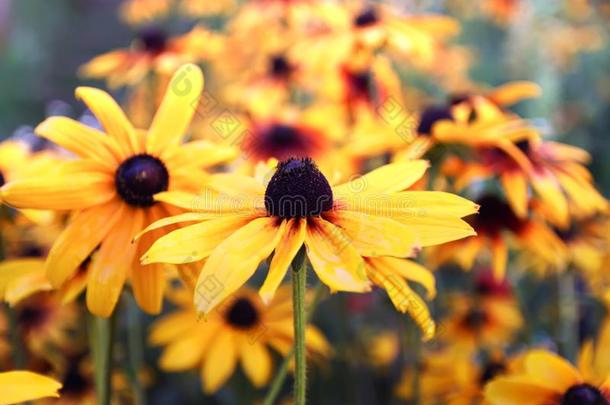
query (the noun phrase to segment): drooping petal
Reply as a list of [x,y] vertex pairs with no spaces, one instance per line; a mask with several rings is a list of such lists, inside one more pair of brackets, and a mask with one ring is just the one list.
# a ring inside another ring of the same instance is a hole
[[169,84],[161,104],[155,115],[149,130],[146,142],[147,153],[160,155],[168,148],[180,144],[196,111],[204,85],[204,78],[200,68],[193,64],[186,64],[177,70]]
[[205,392],[209,394],[216,392],[228,379],[234,372],[237,361],[237,345],[233,333],[224,333],[216,335],[218,336],[214,339],[205,358],[202,368],[202,382]]
[[[208,313],[219,303],[238,289],[251,277],[262,260],[268,257],[277,245],[284,231],[285,221],[278,224],[277,218],[269,217],[262,217],[253,220],[238,230],[218,245],[206,262],[200,274],[195,293],[195,305],[198,312]],[[209,288],[211,282],[215,284],[213,288]]]
[[0,373],[0,404],[11,404],[34,400],[47,397],[59,397],[59,391],[62,387],[61,383],[49,377],[28,371],[9,371]]
[[505,242],[501,237],[497,237],[492,240],[491,251],[492,249],[492,267],[494,278],[499,281],[503,280],[505,276],[508,259],[508,247]]
[[288,220],[283,234],[277,246],[272,260],[270,265],[268,274],[264,282],[259,291],[260,296],[267,305],[274,296],[275,292],[286,274],[287,270],[298,251],[304,243],[306,226],[306,220],[302,219],[292,219]]
[[388,164],[372,171],[363,176],[346,183],[333,188],[333,194],[338,197],[352,197],[362,195],[380,195],[405,190],[419,180],[425,173],[430,164],[424,160],[414,160],[412,161]]
[[382,267],[387,269],[388,273],[397,274],[406,279],[417,283],[423,286],[426,290],[428,299],[433,299],[436,295],[436,284],[434,274],[429,270],[421,265],[410,260],[400,259],[389,257],[380,257],[378,258],[366,258],[369,262],[373,263],[374,267]]
[[320,279],[334,291],[346,291],[361,292],[368,291],[370,287],[365,271],[365,264],[347,235],[339,228],[320,218],[311,218],[307,228],[305,239],[308,257],[314,270]]
[[114,139],[95,129],[67,117],[55,116],[47,119],[37,126],[35,133],[82,157],[94,159],[106,165],[112,170],[116,169],[116,164],[120,163],[121,157],[118,147]]
[[115,306],[123,287],[127,274],[133,265],[137,249],[137,243],[131,243],[132,238],[144,225],[144,213],[142,209],[125,206],[119,219],[102,242],[99,252],[95,256],[89,269],[87,293],[87,306],[93,314],[103,317],[110,316]]
[[141,145],[138,144],[136,133],[132,125],[127,118],[122,110],[111,96],[103,90],[89,87],[78,87],[75,92],[76,97],[84,102],[94,115],[100,122],[108,135],[115,140],[122,153],[123,158],[142,152]]
[[102,205],[86,209],[75,214],[69,224],[59,236],[53,245],[47,257],[45,267],[46,275],[53,286],[58,287],[75,274],[79,267],[91,254],[94,250],[105,238],[110,230],[121,217],[125,205],[115,200]]

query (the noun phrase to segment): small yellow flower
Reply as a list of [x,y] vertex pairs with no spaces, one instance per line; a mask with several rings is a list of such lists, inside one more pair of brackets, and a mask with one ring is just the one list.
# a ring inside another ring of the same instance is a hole
[[[293,344],[292,304],[290,287],[281,287],[268,306],[264,305],[259,296],[251,289],[243,288],[226,299],[203,321],[198,321],[192,302],[192,293],[185,289],[176,292],[173,296],[180,309],[160,319],[153,325],[149,339],[152,345],[165,346],[160,361],[162,370],[175,372],[200,367],[203,390],[207,393],[213,393],[225,384],[240,362],[248,379],[258,388],[266,385],[273,373],[273,361],[270,349],[286,356]],[[309,325],[306,330],[306,342],[308,351],[311,355],[328,356],[331,350],[326,340],[317,328]]]

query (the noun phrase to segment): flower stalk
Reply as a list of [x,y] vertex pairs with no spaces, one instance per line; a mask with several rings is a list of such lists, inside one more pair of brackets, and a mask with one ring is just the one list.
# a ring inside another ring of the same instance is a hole
[[292,280],[293,290],[293,311],[295,355],[295,374],[294,389],[295,405],[305,405],[306,387],[306,358],[305,331],[307,319],[305,308],[305,302],[307,275],[307,263],[305,249],[302,247],[295,257],[292,262],[293,276]]
[[97,405],[109,405],[111,398],[111,373],[112,351],[114,336],[114,329],[116,321],[116,312],[115,310],[109,318],[102,318],[88,313],[88,327],[90,344],[94,366],[94,375],[96,398]]

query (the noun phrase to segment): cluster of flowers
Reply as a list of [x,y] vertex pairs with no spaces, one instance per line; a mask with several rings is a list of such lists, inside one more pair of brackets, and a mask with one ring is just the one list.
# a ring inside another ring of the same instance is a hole
[[[77,87],[76,94],[93,116],[81,120],[52,115],[36,127],[37,139],[10,139],[0,144],[3,261],[0,265],[0,293],[9,306],[0,361],[6,368],[25,366],[63,381],[62,400],[94,401],[93,378],[82,322],[85,310],[102,319],[116,316],[120,300],[158,316],[168,300],[175,309],[154,321],[148,343],[164,348],[158,366],[167,372],[200,369],[203,392],[212,394],[225,385],[239,364],[254,387],[265,387],[274,375],[273,352],[291,358],[295,337],[290,289],[283,282],[290,267],[302,262],[313,270],[322,287],[308,292],[307,301],[312,312],[325,290],[363,294],[382,289],[394,307],[417,325],[417,338],[425,341],[412,368],[404,369],[395,395],[424,403],[559,404],[607,404],[610,400],[610,322],[580,348],[579,371],[530,335],[531,351],[515,344],[515,336],[527,329],[513,286],[530,276],[558,279],[563,289],[559,301],[574,295],[575,278],[584,281],[588,297],[610,306],[610,232],[607,201],[594,186],[586,150],[554,141],[510,107],[523,100],[540,96],[542,89],[533,82],[513,82],[489,89],[472,82],[466,75],[472,61],[467,49],[451,42],[461,28],[456,20],[442,15],[413,15],[386,4],[336,1],[213,1],[128,0],[121,8],[121,16],[141,33],[129,47],[98,56],[81,67],[81,77],[105,80],[110,89],[125,88],[121,104],[101,88]],[[54,395],[61,384],[30,372],[14,371],[0,374],[0,383],[6,403]],[[381,369],[395,361],[401,349],[396,329],[373,334],[367,356]],[[468,287],[438,298],[448,311],[431,311],[426,301],[434,299],[446,268],[458,266],[467,272]],[[319,328],[309,324],[305,332],[307,355],[319,365],[334,355],[334,349]],[[450,97],[441,103],[404,82],[407,74],[425,75]],[[131,397],[133,380],[147,380],[141,364],[129,374],[114,372],[115,398]],[[160,26],[173,13],[198,22],[189,32],[172,37]],[[572,361],[580,340],[567,337],[561,353]],[[488,11],[502,21],[513,11],[497,2]],[[266,275],[257,288],[245,286],[260,273]],[[560,306],[562,322],[571,315],[569,304]]]

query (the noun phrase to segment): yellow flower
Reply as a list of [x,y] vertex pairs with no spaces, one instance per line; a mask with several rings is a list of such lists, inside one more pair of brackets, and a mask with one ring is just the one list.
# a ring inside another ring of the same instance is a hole
[[9,371],[0,373],[0,391],[2,394],[0,397],[0,404],[13,404],[49,397],[60,397],[58,392],[61,388],[62,384],[46,376],[27,371]]
[[438,244],[472,235],[474,230],[460,218],[477,211],[477,205],[467,200],[449,193],[420,191],[403,191],[423,176],[428,166],[424,160],[387,165],[342,185],[332,187],[311,159],[289,159],[280,163],[266,187],[252,178],[229,174],[220,174],[210,181],[209,187],[218,191],[195,194],[171,192],[159,194],[154,198],[195,211],[154,223],[149,230],[180,222],[197,222],[158,239],[143,257],[143,263],[183,263],[207,259],[199,276],[195,304],[198,312],[208,313],[240,287],[253,275],[259,264],[274,252],[268,275],[259,292],[266,303],[272,298],[297,252],[305,245],[310,263],[321,281],[335,291],[363,292],[371,289],[364,257],[382,258],[382,256],[407,257],[420,247]]
[[[213,393],[225,384],[240,362],[248,379],[258,388],[266,385],[273,373],[273,363],[270,348],[285,356],[293,345],[293,332],[291,292],[289,286],[280,288],[267,307],[253,290],[244,288],[236,292],[226,299],[203,321],[198,321],[192,302],[192,292],[185,289],[176,292],[174,299],[181,309],[161,318],[153,325],[149,339],[152,345],[165,346],[160,359],[160,366],[163,370],[176,372],[200,367],[203,388],[206,393]],[[309,325],[306,330],[306,342],[309,355],[328,356],[331,350],[326,340],[317,328]]]
[[509,248],[513,247],[527,255],[532,257],[533,261],[544,263],[548,268],[561,269],[567,262],[569,253],[561,239],[543,222],[534,218],[519,218],[508,204],[496,196],[489,194],[481,196],[476,202],[481,208],[478,215],[466,218],[478,234],[472,237],[431,248],[427,256],[431,264],[436,267],[447,262],[455,262],[465,270],[471,270],[476,261],[490,263],[496,278],[500,280],[504,278],[508,262]]
[[515,334],[521,328],[523,321],[518,305],[506,281],[497,281],[487,273],[483,273],[477,280],[475,287],[476,293],[470,296],[462,295],[454,295],[449,302],[450,312],[449,316],[440,327],[443,331],[442,337],[463,351],[471,353],[481,346],[493,349],[502,347],[508,344]]
[[592,379],[574,367],[567,361],[555,354],[545,350],[533,350],[524,357],[523,371],[493,379],[485,388],[485,398],[491,405],[520,405],[525,403],[533,405],[590,405],[607,404],[610,400],[610,370],[605,370],[605,374]]
[[127,0],[122,3],[119,12],[120,15],[123,20],[130,24],[135,25],[146,23],[165,15],[170,11],[172,4],[172,0]]
[[11,182],[1,189],[6,203],[21,207],[67,211],[73,212],[68,226],[54,243],[46,262],[47,277],[54,287],[61,287],[76,274],[80,266],[95,252],[87,277],[87,303],[90,310],[99,316],[110,316],[125,282],[129,276],[138,303],[147,312],[156,313],[160,312],[165,281],[165,266],[155,265],[143,268],[137,259],[148,247],[154,235],[147,235],[145,239],[137,243],[131,243],[132,237],[153,221],[177,212],[174,207],[154,201],[154,194],[166,191],[192,192],[199,189],[206,174],[205,168],[231,159],[236,153],[230,148],[218,148],[206,141],[199,141],[181,144],[203,88],[203,76],[199,68],[193,65],[185,65],[175,75],[149,130],[135,129],[112,98],[106,92],[93,88],[81,87],[76,90],[77,97],[83,100],[101,123],[105,133],[64,117],[51,117],[38,126],[37,133],[75,153],[79,158],[65,163],[48,175],[41,173],[37,178]]
[[134,40],[130,48],[112,51],[94,58],[80,68],[80,74],[87,78],[106,79],[109,87],[113,88],[126,85],[132,86],[140,83],[151,71],[163,77],[167,77],[173,74],[182,64],[190,62],[194,63],[214,57],[223,49],[223,39],[218,35],[199,26],[195,26],[190,32],[175,38],[169,38],[167,33],[156,27],[149,27],[141,31],[138,38]]
[[[484,385],[493,378],[508,373],[513,367],[512,360],[508,361],[501,353],[486,353],[480,356],[473,356],[469,353],[464,353],[452,348],[444,348],[430,352],[425,351],[422,356],[422,362],[419,366],[420,372],[418,383],[419,396],[422,404],[434,404],[439,403],[451,405],[487,404],[482,402]],[[403,375],[399,384],[396,389],[397,396],[404,399],[412,399],[414,395],[414,375],[413,370],[408,370]]]

